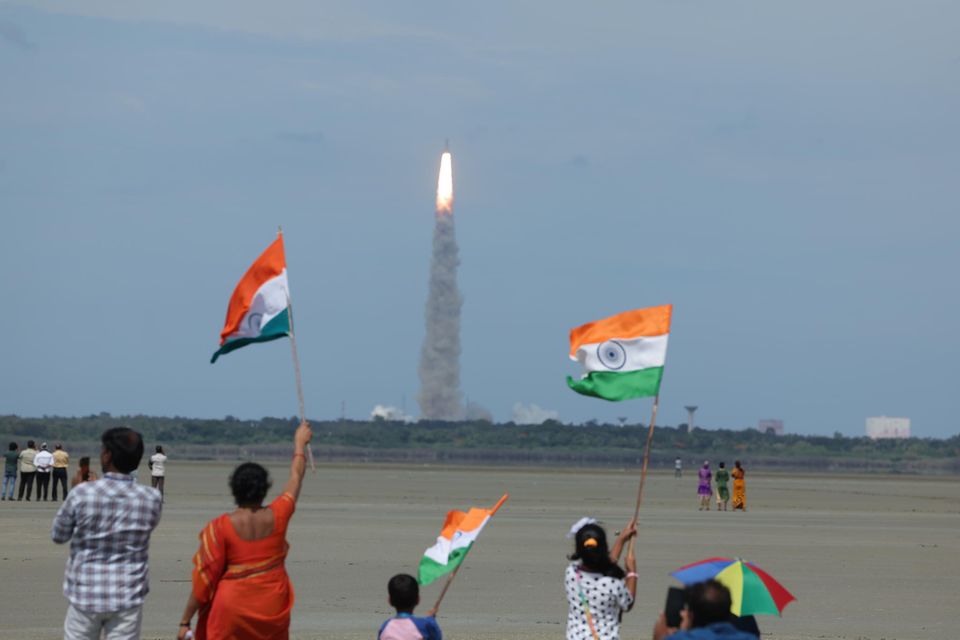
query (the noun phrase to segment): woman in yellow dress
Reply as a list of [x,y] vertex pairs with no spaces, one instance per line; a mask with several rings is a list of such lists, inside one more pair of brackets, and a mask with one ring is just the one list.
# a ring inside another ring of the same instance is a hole
[[733,506],[733,510],[746,510],[745,485],[745,473],[739,460],[736,460],[734,468],[731,473],[733,480],[733,496],[732,500]]

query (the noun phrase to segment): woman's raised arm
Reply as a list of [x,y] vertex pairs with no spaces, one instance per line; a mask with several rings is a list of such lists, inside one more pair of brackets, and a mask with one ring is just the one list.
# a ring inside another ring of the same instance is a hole
[[296,500],[298,499],[306,466],[305,450],[312,437],[312,430],[308,422],[303,421],[297,429],[294,435],[294,452],[290,470],[290,476],[283,492],[289,493]]

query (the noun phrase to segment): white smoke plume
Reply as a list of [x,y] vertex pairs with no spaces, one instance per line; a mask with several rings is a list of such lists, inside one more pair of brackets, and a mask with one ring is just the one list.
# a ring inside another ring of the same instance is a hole
[[404,412],[396,407],[376,404],[371,412],[370,416],[372,420],[380,419],[391,422],[402,422],[407,423],[415,421],[413,417],[405,414]]
[[462,420],[463,412],[461,401],[459,359],[461,350],[460,341],[460,317],[462,301],[457,282],[457,271],[459,264],[459,254],[452,211],[453,195],[451,158],[449,152],[444,152],[438,181],[437,202],[428,298],[426,305],[426,331],[419,368],[421,387],[418,398],[422,420]]
[[466,404],[464,411],[464,418],[468,421],[493,423],[493,415],[487,408],[480,404],[469,400]]
[[533,403],[527,405],[517,402],[513,408],[513,422],[516,424],[541,424],[548,420],[559,420],[559,412],[552,410],[544,409]]

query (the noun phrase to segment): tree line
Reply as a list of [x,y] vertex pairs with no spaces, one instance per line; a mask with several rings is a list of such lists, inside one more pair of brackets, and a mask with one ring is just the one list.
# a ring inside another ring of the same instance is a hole
[[[549,421],[536,425],[475,421],[453,422],[391,422],[378,419],[369,421],[343,420],[313,421],[314,447],[334,454],[358,450],[371,452],[380,457],[415,458],[419,455],[432,459],[548,460],[583,459],[601,463],[627,464],[638,455],[646,436],[646,425],[571,424]],[[662,463],[676,456],[688,461],[696,458],[789,461],[805,464],[809,461],[855,459],[888,467],[902,463],[933,463],[943,469],[960,471],[957,461],[960,451],[960,434],[945,439],[923,438],[872,440],[864,437],[784,435],[779,436],[754,430],[691,429],[682,426],[657,426],[652,444],[656,460]],[[120,417],[102,413],[80,417],[45,416],[41,417],[0,416],[0,438],[23,441],[27,439],[95,444],[104,430],[116,426],[129,426],[141,432],[147,442],[167,446],[194,445],[250,447],[288,442],[298,422],[297,417],[242,420],[228,415],[221,420],[137,415]]]

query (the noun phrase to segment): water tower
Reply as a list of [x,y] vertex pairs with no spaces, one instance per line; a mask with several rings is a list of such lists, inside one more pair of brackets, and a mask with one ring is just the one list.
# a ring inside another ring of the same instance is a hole
[[684,407],[688,413],[688,432],[693,430],[694,426],[694,416],[699,406],[692,405],[688,405]]

